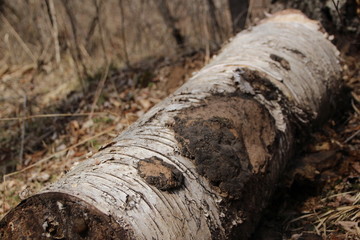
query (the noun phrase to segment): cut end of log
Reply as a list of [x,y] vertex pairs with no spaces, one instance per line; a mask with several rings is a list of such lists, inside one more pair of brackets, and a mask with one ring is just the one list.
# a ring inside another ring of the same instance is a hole
[[112,218],[102,213],[94,207],[75,197],[61,193],[44,193],[46,194],[36,195],[24,201],[14,210],[9,213],[0,223],[0,239],[82,239],[90,237],[93,239],[133,239],[131,230],[127,229],[126,224],[120,224]]

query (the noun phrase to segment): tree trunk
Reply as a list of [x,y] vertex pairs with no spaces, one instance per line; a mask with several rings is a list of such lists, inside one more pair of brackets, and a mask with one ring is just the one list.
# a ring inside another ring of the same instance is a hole
[[340,88],[340,69],[337,50],[328,40],[318,24],[294,10],[276,14],[250,30],[238,34],[209,65],[205,67],[174,93],[155,107],[91,158],[83,162],[62,179],[35,195],[23,201],[0,221],[0,233],[3,239],[18,239],[23,236],[36,239],[44,238],[89,239],[247,239],[253,230],[274,189],[278,178],[286,163],[290,159],[302,132],[326,119]]

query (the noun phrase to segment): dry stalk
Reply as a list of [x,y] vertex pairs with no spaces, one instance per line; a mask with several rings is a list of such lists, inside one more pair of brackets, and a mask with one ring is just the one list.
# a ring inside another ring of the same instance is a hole
[[104,72],[100,81],[98,85],[94,96],[94,100],[91,107],[91,111],[89,117],[90,120],[93,116],[93,113],[99,98],[103,88],[108,75],[110,64],[107,64]]
[[121,33],[121,38],[123,46],[123,50],[125,61],[126,66],[129,68],[131,68],[131,66],[128,53],[126,37],[125,32],[126,31],[125,26],[125,20],[124,9],[123,0],[119,0],[118,2],[120,11],[121,25],[120,29]]
[[77,24],[75,16],[69,4],[69,0],[62,0],[62,2],[69,20],[70,22],[71,30],[73,38],[74,48],[73,46],[72,56],[75,62],[76,71],[80,80],[81,86],[82,86],[82,90],[85,91],[84,75],[85,73],[85,76],[88,76],[88,72],[85,64],[82,57],[80,49],[80,43],[77,34]]
[[[107,77],[110,65],[110,62],[108,57],[107,54],[105,39],[105,33],[103,29],[102,22],[102,17],[101,10],[103,5],[103,1],[101,0],[93,0],[96,10],[96,18],[98,21],[99,30],[101,43],[102,51],[103,49],[104,60],[106,68],[106,73],[105,80]],[[113,78],[110,78],[114,91],[118,94]],[[128,59],[126,61],[128,66],[129,66]],[[93,112],[93,107],[91,111]],[[103,88],[103,87],[104,86],[100,87]],[[101,88],[100,92],[102,90]]]
[[208,64],[210,60],[210,38],[209,27],[207,23],[207,18],[206,14],[203,14],[203,23],[204,27],[205,41],[205,55],[204,64]]
[[33,53],[32,52],[20,36],[12,26],[7,19],[2,13],[0,16],[2,21],[8,26],[8,28],[12,34],[16,39],[19,43],[20,45],[27,54],[32,60],[35,64],[37,61],[37,60]]
[[106,51],[105,42],[104,32],[103,31],[101,19],[101,11],[102,1],[97,0],[93,0],[96,10],[96,17],[98,20],[99,31],[100,33],[101,44],[104,56],[105,63],[106,67],[102,77],[98,84],[94,97],[94,100],[91,107],[91,112],[89,116],[89,119],[91,119],[93,115],[94,110],[101,93],[104,86],[105,82],[106,81],[110,65],[107,55]]
[[86,32],[88,32],[85,39],[86,45],[86,49],[88,49],[89,43],[95,31],[96,27],[98,23],[98,17],[99,16],[95,15],[92,20],[90,24],[89,30]]
[[51,21],[52,27],[52,35],[54,43],[55,53],[56,64],[60,64],[61,59],[59,42],[58,35],[58,27],[56,13],[54,4],[53,0],[47,0],[45,1],[48,11],[49,17]]
[[12,121],[17,120],[21,121],[38,118],[44,118],[63,117],[70,117],[89,116],[90,114],[95,115],[108,115],[108,114],[119,117],[119,115],[115,113],[109,112],[94,112],[92,113],[73,113],[55,114],[43,114],[27,116],[19,117],[1,118],[0,117],[0,121]]
[[102,4],[103,2],[100,0],[93,0],[94,6],[95,4],[96,14],[96,18],[98,19],[98,23],[100,36],[100,41],[102,49],[104,56],[104,60],[106,66],[107,64],[108,66],[109,62],[107,55],[105,40],[104,32],[103,30],[102,23],[101,19],[102,20],[101,12]]
[[[22,167],[23,163],[23,159],[24,145],[26,122],[27,121],[22,120],[21,123],[21,139],[20,144],[19,159],[19,163]],[[23,116],[26,116],[27,102],[27,98],[26,94],[24,94],[23,107]]]
[[344,23],[344,21],[341,15],[339,7],[339,2],[340,4],[339,0],[337,0],[336,4],[335,1],[336,0],[332,0],[332,2],[334,6],[340,20],[340,24],[343,25]]

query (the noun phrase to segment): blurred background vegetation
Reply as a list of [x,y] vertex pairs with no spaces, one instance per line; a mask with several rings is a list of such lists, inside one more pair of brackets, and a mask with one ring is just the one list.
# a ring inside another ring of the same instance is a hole
[[184,47],[187,51],[217,47],[232,35],[231,21],[228,9],[228,2],[223,0],[195,0],[191,1],[175,0],[170,1],[152,0],[109,0],[105,1],[93,0],[80,0],[76,1],[60,0],[15,0],[11,1],[1,0],[1,26],[0,58],[8,64],[16,64],[33,63],[44,65],[54,62],[58,63],[65,60],[69,55],[79,65],[84,64],[85,69],[80,70],[93,70],[89,65],[101,66],[107,59],[119,65],[129,64],[149,56],[177,54],[178,47]]

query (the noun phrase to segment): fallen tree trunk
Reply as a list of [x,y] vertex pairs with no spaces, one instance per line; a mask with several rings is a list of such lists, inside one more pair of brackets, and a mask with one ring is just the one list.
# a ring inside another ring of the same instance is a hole
[[236,36],[210,64],[205,67],[173,94],[155,107],[91,158],[83,162],[62,179],[22,202],[1,220],[0,229],[1,239],[18,239],[24,236],[30,238],[83,239],[245,239],[249,237],[270,197],[280,173],[296,148],[297,138],[312,125],[326,119],[340,88],[338,51],[327,39],[317,23],[308,19],[296,11],[286,11],[275,15],[255,27]]

